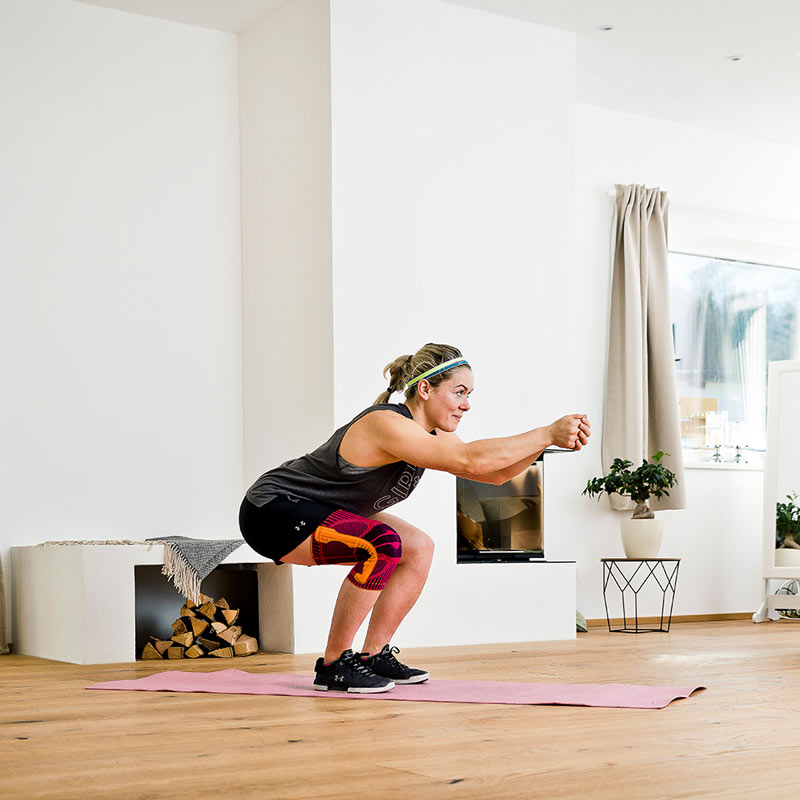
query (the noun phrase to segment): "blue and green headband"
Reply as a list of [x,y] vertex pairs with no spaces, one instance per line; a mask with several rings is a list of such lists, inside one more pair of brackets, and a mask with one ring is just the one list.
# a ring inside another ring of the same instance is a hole
[[417,376],[407,383],[408,389],[421,380],[426,379],[456,367],[464,365],[469,366],[468,361],[462,357],[458,357],[447,361]]

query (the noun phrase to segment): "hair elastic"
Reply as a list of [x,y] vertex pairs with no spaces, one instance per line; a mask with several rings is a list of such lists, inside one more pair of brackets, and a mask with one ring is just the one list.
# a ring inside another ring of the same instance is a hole
[[429,370],[414,378],[406,384],[408,389],[421,380],[428,378],[453,368],[457,366],[466,365],[468,366],[468,361],[462,357],[458,357],[447,361]]

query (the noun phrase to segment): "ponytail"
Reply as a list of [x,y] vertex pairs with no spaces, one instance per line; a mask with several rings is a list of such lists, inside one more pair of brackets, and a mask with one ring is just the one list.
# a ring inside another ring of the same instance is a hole
[[389,383],[388,388],[377,397],[374,403],[375,405],[387,403],[393,393],[401,390],[411,378],[411,366],[413,355],[403,355],[386,365],[383,371],[384,378],[386,378],[388,372]]

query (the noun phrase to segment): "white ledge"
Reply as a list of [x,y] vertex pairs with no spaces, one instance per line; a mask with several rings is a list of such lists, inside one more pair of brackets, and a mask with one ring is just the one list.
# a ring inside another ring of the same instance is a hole
[[721,470],[756,471],[763,472],[764,468],[763,463],[747,463],[725,462],[717,462],[710,461],[706,462],[684,462],[684,469],[695,469],[710,470],[714,471]]

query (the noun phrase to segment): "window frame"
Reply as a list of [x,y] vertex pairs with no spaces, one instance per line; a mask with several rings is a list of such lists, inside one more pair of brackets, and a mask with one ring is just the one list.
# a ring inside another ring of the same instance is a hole
[[[669,216],[668,252],[673,253],[764,266],[773,266],[800,270],[800,221],[762,217],[741,212],[712,210],[671,202]],[[694,461],[684,458],[684,468],[689,469],[764,471],[763,458],[746,463]]]

